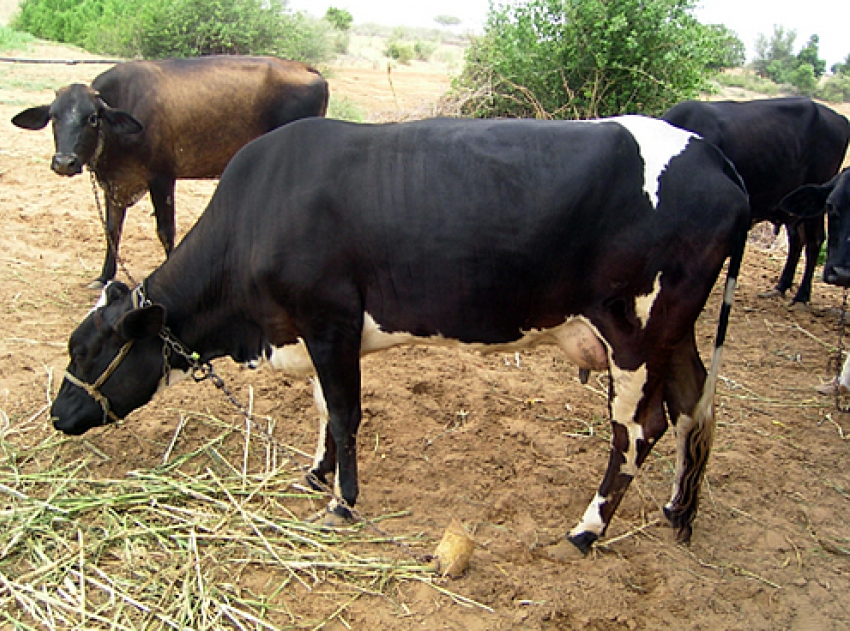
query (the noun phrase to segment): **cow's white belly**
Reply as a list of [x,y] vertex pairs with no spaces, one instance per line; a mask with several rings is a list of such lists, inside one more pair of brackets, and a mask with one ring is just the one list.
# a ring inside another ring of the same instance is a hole
[[[487,353],[498,352],[511,352],[544,344],[556,345],[563,351],[567,359],[579,367],[599,371],[608,368],[608,353],[592,324],[585,318],[581,316],[571,318],[555,328],[527,330],[517,341],[502,344],[464,343],[438,335],[426,338],[403,332],[385,332],[369,313],[365,313],[361,340],[361,356],[402,345],[425,345],[463,348]],[[297,376],[306,376],[314,373],[313,365],[304,342],[300,342],[282,347],[274,347],[268,361],[275,368]]]

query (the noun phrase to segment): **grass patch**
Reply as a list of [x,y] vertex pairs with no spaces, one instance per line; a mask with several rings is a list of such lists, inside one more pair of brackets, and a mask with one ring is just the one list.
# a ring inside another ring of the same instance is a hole
[[349,98],[344,96],[335,96],[330,99],[328,107],[327,117],[330,118],[359,123],[364,122],[365,114],[362,108],[355,102]]
[[0,52],[6,53],[14,51],[28,51],[30,46],[36,39],[30,34],[17,31],[6,26],[0,26]]
[[[107,457],[85,439],[66,439],[43,428],[45,407],[15,424],[0,410],[0,618],[15,628],[155,629],[317,629],[338,616],[357,599],[378,596],[382,602],[394,603],[400,581],[423,581],[447,597],[464,600],[432,582],[433,571],[410,553],[412,543],[390,538],[371,522],[340,531],[325,530],[297,519],[291,507],[323,506],[328,499],[299,485],[303,474],[290,449],[254,427],[233,428],[209,415],[181,412],[181,421],[158,467],[133,471],[119,479],[100,479],[89,467]],[[187,425],[208,438],[193,450],[182,453],[176,448]]]

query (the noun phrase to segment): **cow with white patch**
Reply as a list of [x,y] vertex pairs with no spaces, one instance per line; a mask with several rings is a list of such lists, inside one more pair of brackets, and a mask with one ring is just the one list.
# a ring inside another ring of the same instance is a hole
[[[192,371],[225,354],[250,365],[266,358],[275,367],[303,375],[315,373],[321,421],[320,440],[311,474],[324,483],[333,474],[337,498],[328,505],[327,521],[349,520],[358,495],[356,434],[361,420],[360,356],[400,344],[462,345],[484,351],[507,351],[546,343],[558,345],[581,368],[609,371],[613,435],[608,470],[593,501],[568,538],[584,553],[605,531],[628,485],[670,421],[676,428],[678,458],[673,495],[665,511],[683,541],[689,539],[714,428],[713,393],[731,297],[749,225],[748,200],[737,172],[718,149],[692,134],[651,118],[627,117],[593,122],[430,120],[395,125],[360,125],[321,119],[294,122],[247,145],[229,164],[206,211],[167,261],[134,290],[115,282],[106,287],[104,304],[88,315],[70,337],[68,371],[50,411],[55,428],[74,435],[125,416],[145,403],[178,372]],[[694,326],[727,257],[731,261],[715,354],[708,378],[696,346]]]

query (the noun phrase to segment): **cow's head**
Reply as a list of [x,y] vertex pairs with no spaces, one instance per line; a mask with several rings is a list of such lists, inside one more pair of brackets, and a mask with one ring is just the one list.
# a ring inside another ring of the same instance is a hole
[[130,291],[123,283],[113,282],[106,287],[101,304],[88,315],[70,337],[69,346],[70,361],[63,381],[51,408],[51,418],[55,428],[67,434],[78,435],[92,428],[120,419],[150,401],[167,373],[161,333],[165,322],[165,309],[161,305],[151,304],[138,307],[138,294]]
[[793,215],[805,218],[813,217],[826,211],[828,233],[827,258],[824,266],[823,279],[827,283],[843,287],[850,287],[850,167],[837,175],[828,182],[820,185],[804,185],[787,195],[780,203],[780,208]]
[[93,88],[80,84],[72,84],[57,91],[53,104],[34,107],[22,111],[12,118],[13,124],[24,129],[40,130],[52,120],[56,153],[52,158],[51,168],[59,175],[76,175],[82,171],[83,166],[91,162],[103,141],[102,133],[107,130],[117,134],[137,134],[143,131],[143,125],[129,113],[110,107]]

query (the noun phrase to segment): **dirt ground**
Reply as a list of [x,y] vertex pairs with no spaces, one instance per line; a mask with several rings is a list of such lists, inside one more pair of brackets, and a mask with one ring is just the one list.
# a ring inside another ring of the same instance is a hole
[[[829,353],[843,343],[839,314],[843,293],[818,281],[809,310],[791,311],[784,300],[757,297],[777,279],[785,256],[764,233],[747,251],[733,314],[716,401],[719,424],[701,509],[689,548],[675,544],[673,533],[656,519],[672,482],[673,437],[662,440],[629,491],[604,542],[586,559],[565,559],[555,552],[564,533],[576,523],[600,482],[607,462],[608,429],[604,385],[594,378],[584,387],[555,350],[493,356],[439,349],[398,349],[364,360],[360,509],[367,517],[408,510],[406,516],[381,523],[394,533],[422,533],[431,546],[454,516],[473,532],[478,545],[467,573],[447,587],[490,608],[465,607],[420,584],[401,584],[395,597],[401,609],[381,597],[362,597],[324,629],[446,629],[459,630],[548,629],[651,630],[655,629],[834,630],[850,628],[850,468],[850,417],[813,389],[830,378]],[[0,207],[4,227],[0,237],[0,416],[9,425],[26,424],[31,434],[52,432],[44,408],[65,370],[67,337],[98,297],[84,286],[98,274],[104,241],[88,177],[62,178],[51,173],[52,135],[18,130],[8,120],[26,106],[49,102],[53,89],[73,81],[88,81],[106,67],[94,65],[4,65],[0,66]],[[157,464],[178,421],[178,410],[204,410],[239,424],[239,414],[211,384],[180,383],[119,425],[92,431],[82,438],[106,456],[90,473],[104,478]],[[240,398],[253,388],[255,411],[277,419],[276,435],[310,454],[315,446],[315,419],[308,385],[268,370],[248,372],[222,359],[215,366]],[[376,113],[423,108],[448,84],[446,76],[419,68],[394,70],[392,88],[383,70],[336,68],[331,75],[332,90]],[[129,211],[121,251],[133,278],[140,279],[163,261],[147,199]],[[181,235],[203,210],[215,183],[179,182],[177,205]],[[716,291],[697,328],[703,356],[709,357],[720,303]],[[301,601],[305,615],[331,611],[341,603],[328,593]],[[88,57],[80,52],[39,46],[27,56]],[[204,436],[186,431],[175,449],[190,451]]]

